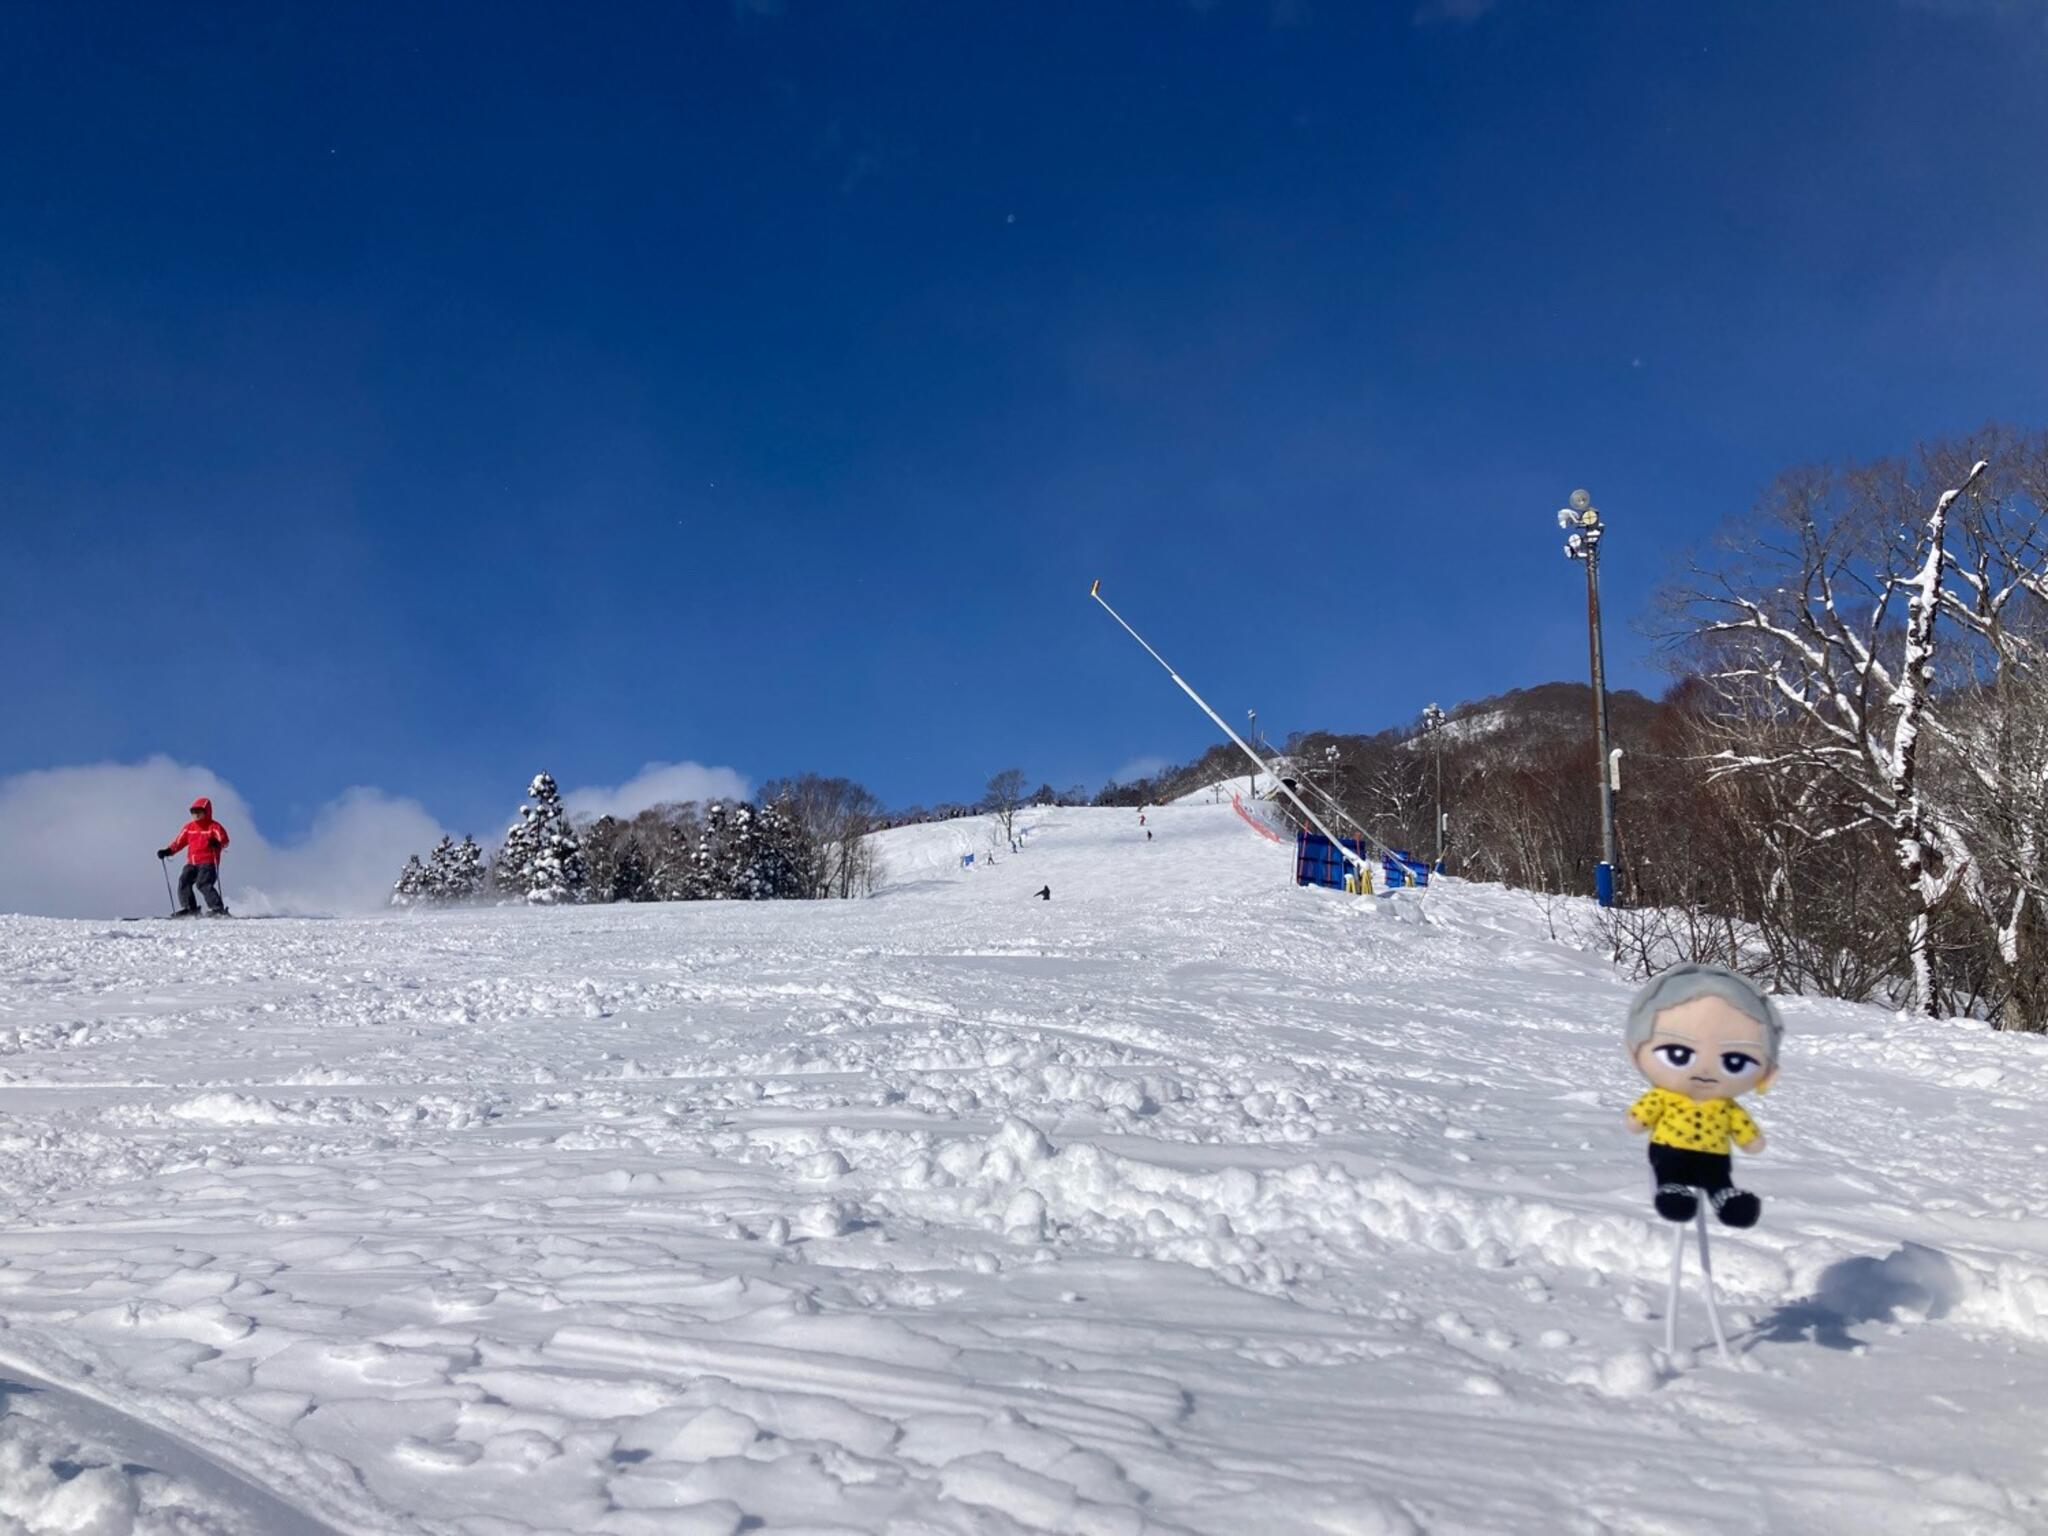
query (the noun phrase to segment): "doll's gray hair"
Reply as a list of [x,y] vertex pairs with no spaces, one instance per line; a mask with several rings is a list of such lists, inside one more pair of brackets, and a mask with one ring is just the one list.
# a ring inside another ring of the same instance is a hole
[[1673,966],[1650,980],[1633,998],[1627,1015],[1626,1044],[1631,1055],[1652,1036],[1658,1014],[1704,997],[1715,997],[1729,1004],[1762,1027],[1772,1066],[1778,1062],[1783,1032],[1783,1021],[1771,1000],[1748,978],[1719,966],[1688,962]]

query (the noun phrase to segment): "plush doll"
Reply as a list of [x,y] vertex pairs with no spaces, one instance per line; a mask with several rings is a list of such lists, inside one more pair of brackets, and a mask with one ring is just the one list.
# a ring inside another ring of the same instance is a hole
[[1765,1092],[1777,1075],[1783,1024],[1772,1002],[1748,979],[1721,967],[1684,962],[1654,977],[1634,998],[1627,1018],[1626,1045],[1631,1061],[1652,1086],[1627,1112],[1630,1129],[1650,1136],[1649,1158],[1656,1182],[1654,1202],[1658,1214],[1673,1223],[1693,1221],[1703,1195],[1722,1224],[1740,1229],[1755,1226],[1762,1209],[1757,1195],[1735,1188],[1731,1175],[1730,1141],[1748,1154],[1764,1151],[1764,1134],[1736,1100],[1744,1094]]

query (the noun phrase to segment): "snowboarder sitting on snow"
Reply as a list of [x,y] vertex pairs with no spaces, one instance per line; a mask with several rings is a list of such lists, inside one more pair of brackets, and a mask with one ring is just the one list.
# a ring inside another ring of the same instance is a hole
[[1650,1134],[1649,1158],[1657,1184],[1653,1203],[1659,1215],[1674,1222],[1691,1221],[1698,1209],[1698,1194],[1705,1194],[1722,1224],[1739,1228],[1753,1227],[1762,1211],[1759,1197],[1732,1186],[1730,1140],[1750,1154],[1765,1150],[1763,1132],[1735,1101],[1743,1093],[1766,1091],[1777,1075],[1784,1026],[1772,1002],[1747,978],[1717,966],[1687,963],[1672,967],[1649,982],[1634,998],[1627,1018],[1626,1047],[1635,1066],[1653,1086],[1628,1110],[1629,1129]]
[[1041,899],[1049,901],[1051,898],[1051,892],[1048,884],[1035,894],[1033,899]]
[[221,852],[231,840],[225,828],[213,819],[211,800],[203,796],[195,799],[189,808],[192,818],[171,843],[157,852],[160,859],[169,858],[181,849],[186,851],[187,861],[178,883],[178,909],[174,915],[184,917],[198,915],[200,909],[194,893],[195,887],[204,896],[210,916],[227,916],[227,911],[218,886],[218,868]]

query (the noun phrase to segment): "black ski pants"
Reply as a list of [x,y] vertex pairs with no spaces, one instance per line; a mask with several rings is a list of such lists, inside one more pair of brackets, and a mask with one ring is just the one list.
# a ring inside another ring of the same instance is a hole
[[178,883],[179,911],[186,914],[195,913],[200,909],[194,894],[195,885],[212,913],[224,911],[224,902],[218,888],[218,867],[216,863],[203,863],[188,863],[181,873]]

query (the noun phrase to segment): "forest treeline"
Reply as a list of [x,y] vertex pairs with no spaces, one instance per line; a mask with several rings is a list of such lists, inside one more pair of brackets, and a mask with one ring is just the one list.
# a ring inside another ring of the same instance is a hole
[[756,799],[656,805],[625,819],[607,814],[580,821],[570,815],[554,777],[544,771],[529,782],[526,799],[500,847],[487,858],[472,837],[457,843],[447,837],[426,859],[410,857],[393,888],[392,905],[407,907],[495,900],[547,905],[562,903],[853,898],[871,893],[877,869],[871,834],[884,824],[881,803],[872,793],[847,779],[808,774],[767,784]]
[[1078,787],[1056,792],[1046,783],[1031,791],[1021,769],[993,774],[978,800],[889,812],[875,794],[850,779],[807,773],[770,782],[753,798],[653,805],[631,816],[574,817],[550,773],[537,774],[501,845],[489,854],[472,836],[443,838],[425,857],[410,855],[394,884],[390,900],[396,907],[432,907],[480,902],[522,902],[536,905],[707,900],[852,899],[873,893],[881,869],[872,836],[895,826],[985,816],[1003,839],[1011,837],[1015,815],[1026,806],[1123,804],[1126,790],[1113,783],[1093,796]]
[[[1675,680],[1659,699],[1619,691],[1609,698],[1613,738],[1623,753],[1617,809],[1618,907],[1599,917],[1601,939],[1638,971],[1689,958],[1737,965],[1779,988],[1983,1019],[2010,1030],[2048,1026],[2048,434],[1993,428],[1893,459],[1790,471],[1656,595],[1654,631]],[[1004,825],[1025,804],[1154,804],[1244,776],[1248,766],[1237,748],[1221,744],[1187,765],[1089,794],[998,774],[981,799],[891,814],[859,784],[810,774],[768,785],[754,801],[660,808],[574,825],[545,774],[496,855],[466,840],[409,863],[394,900],[645,900],[858,897],[876,883],[873,832],[909,822],[988,814]],[[1601,844],[1589,689],[1552,684],[1461,706],[1434,730],[1415,724],[1371,735],[1298,732],[1282,749],[1287,771],[1324,791],[1344,814],[1387,845],[1433,854],[1441,804],[1452,872],[1542,893],[1589,893]]]
[[[1657,595],[1654,628],[1676,680],[1658,701],[1616,693],[1609,714],[1623,756],[1617,810],[1619,907],[1599,919],[1614,955],[1643,972],[1683,958],[1737,965],[1784,990],[1890,1003],[1923,1014],[1975,1016],[2015,1031],[2048,1029],[2048,433],[1991,429],[1894,459],[1789,472]],[[1306,733],[1288,741],[1286,758],[1384,843],[1434,853],[1439,765],[1452,871],[1537,892],[1589,893],[1601,843],[1589,689],[1553,685],[1460,708],[1435,732],[1421,724],[1369,737]],[[1160,791],[1242,771],[1242,755],[1219,751]]]

